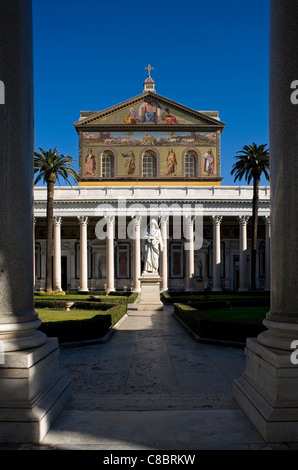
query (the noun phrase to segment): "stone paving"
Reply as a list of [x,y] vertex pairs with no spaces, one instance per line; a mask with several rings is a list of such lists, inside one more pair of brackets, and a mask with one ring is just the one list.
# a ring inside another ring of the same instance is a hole
[[232,397],[232,383],[245,369],[244,349],[210,344],[196,343],[173,317],[171,308],[166,307],[163,312],[129,312],[108,342],[72,348],[61,349],[60,363],[64,374],[71,379],[73,392],[71,400],[52,428],[39,445],[29,444],[20,444],[17,449],[66,449],[119,450],[166,450],[170,449],[221,450],[298,449],[298,445],[294,443],[269,444],[264,441]]

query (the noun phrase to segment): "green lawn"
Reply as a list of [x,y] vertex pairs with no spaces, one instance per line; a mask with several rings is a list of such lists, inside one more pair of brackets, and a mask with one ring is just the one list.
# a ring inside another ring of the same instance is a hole
[[200,312],[209,318],[216,320],[236,321],[248,323],[261,323],[265,318],[267,313],[270,309],[269,307],[265,307],[237,307],[234,309],[226,308],[207,310]]
[[72,320],[80,320],[89,319],[94,317],[100,314],[106,314],[108,313],[103,311],[89,310],[75,310],[65,311],[65,309],[61,309],[39,308],[34,309],[38,314],[43,323],[46,322],[54,322]]

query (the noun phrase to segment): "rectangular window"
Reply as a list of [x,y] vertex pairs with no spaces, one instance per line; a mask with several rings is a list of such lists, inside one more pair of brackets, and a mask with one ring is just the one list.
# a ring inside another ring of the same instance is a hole
[[170,277],[174,279],[181,278],[185,277],[184,276],[184,272],[183,253],[183,247],[182,243],[171,243],[170,246]]
[[129,243],[118,243],[117,248],[116,266],[117,272],[117,278],[120,279],[126,279],[130,278],[130,247]]

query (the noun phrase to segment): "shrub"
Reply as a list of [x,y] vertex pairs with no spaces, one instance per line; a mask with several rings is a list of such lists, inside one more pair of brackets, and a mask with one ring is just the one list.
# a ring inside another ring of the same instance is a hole
[[54,291],[50,292],[42,291],[41,291],[34,292],[34,295],[37,296],[63,296],[67,293],[64,291]]
[[40,325],[39,330],[45,333],[49,337],[58,337],[59,342],[69,342],[90,339],[95,339],[102,338],[121,318],[126,312],[126,305],[116,305],[111,308],[105,313],[100,313],[92,318],[83,320],[72,320],[53,322],[45,322]]
[[261,323],[248,323],[237,321],[233,321],[217,320],[209,318],[201,312],[189,305],[179,304],[178,303],[174,305],[174,312],[192,331],[200,337],[206,338],[235,341],[240,342],[245,342],[247,337],[256,337],[260,333],[266,329]]
[[[116,304],[112,302],[107,303],[105,302],[85,301],[74,301],[72,308],[80,309],[85,310],[93,310],[102,311],[109,309]],[[50,300],[43,299],[35,300],[35,308],[42,308],[61,309],[65,308],[66,301],[62,300],[48,299]]]

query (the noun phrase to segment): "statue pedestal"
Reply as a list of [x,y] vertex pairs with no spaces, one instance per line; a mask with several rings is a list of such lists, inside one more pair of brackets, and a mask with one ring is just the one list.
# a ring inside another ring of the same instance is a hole
[[141,291],[139,296],[139,300],[137,304],[137,310],[163,310],[163,304],[160,299],[160,283],[162,279],[159,274],[151,273],[143,273],[141,277],[139,278],[141,287]]

